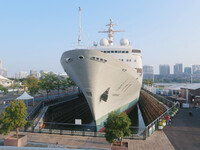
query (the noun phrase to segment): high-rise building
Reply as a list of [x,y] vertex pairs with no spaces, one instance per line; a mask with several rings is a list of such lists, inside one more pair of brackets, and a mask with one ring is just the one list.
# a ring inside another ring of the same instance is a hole
[[0,75],[4,76],[5,77],[9,76],[8,75],[8,71],[6,69],[2,68],[0,70]]
[[149,79],[153,80],[153,79],[154,74],[153,76],[154,72],[153,66],[145,65],[143,67],[143,79]]
[[0,75],[3,75],[1,76],[7,77],[8,76],[8,72],[7,69],[3,68],[2,61],[0,61]]
[[174,67],[174,74],[179,74],[183,73],[183,65],[181,64],[175,64]]
[[191,71],[191,67],[184,67],[184,73],[187,74],[191,74],[192,72]]
[[36,77],[37,75],[37,71],[35,70],[30,70],[30,75],[32,75]]
[[153,66],[145,65],[143,67],[143,74],[154,74]]
[[200,65],[192,65],[192,73],[195,74],[200,73]]
[[165,64],[163,65],[159,65],[159,71],[160,75],[169,75],[170,73],[170,66]]
[[22,79],[27,77],[28,75],[28,73],[24,71],[20,71],[22,72],[16,72],[15,74],[15,78],[18,79]]

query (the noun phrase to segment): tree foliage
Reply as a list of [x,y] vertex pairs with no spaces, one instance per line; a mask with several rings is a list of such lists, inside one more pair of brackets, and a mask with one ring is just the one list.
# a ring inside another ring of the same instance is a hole
[[75,86],[77,85],[73,82],[74,81],[70,79],[72,78],[67,78],[66,80],[66,84],[68,87]]
[[61,90],[65,90],[67,85],[68,85],[67,82],[67,81],[64,77],[60,76],[56,76],[55,78],[54,85],[55,83],[55,88],[58,92],[58,96],[59,95],[59,91]]
[[0,84],[0,91],[3,91],[4,94],[7,94],[8,93],[8,89],[4,87],[4,86]]
[[146,80],[148,79],[144,80],[143,81],[144,84],[152,86],[153,82],[153,80]]
[[26,125],[26,121],[25,118],[27,113],[26,111],[26,107],[23,101],[21,100],[17,100],[19,101],[13,100],[15,101],[10,102],[9,106],[6,108],[4,112],[2,112],[0,119],[0,126],[1,126],[0,130],[0,134],[4,134],[7,135],[12,129],[16,130],[16,135],[18,139],[18,135],[19,129],[20,127],[24,127]]
[[[48,98],[48,95],[51,91],[56,89],[56,84],[55,84],[57,79],[56,75],[54,73],[50,72],[51,73],[44,73],[40,79],[40,84],[39,84],[41,89],[46,91],[47,95]],[[58,83],[60,87],[60,83],[58,81]]]
[[33,76],[35,75],[31,75],[27,77],[28,78],[24,80],[23,83],[24,87],[27,87],[29,91],[32,96],[36,94],[37,92],[38,94],[39,88],[39,80],[35,77]]
[[117,112],[111,112],[108,117],[106,122],[104,123],[105,129],[105,135],[106,139],[109,143],[113,143],[116,139],[120,138],[121,139],[121,143],[122,143],[123,137],[128,136],[132,135],[131,134],[131,132],[129,128],[131,124],[131,121],[128,116],[124,113],[120,113],[120,114]]

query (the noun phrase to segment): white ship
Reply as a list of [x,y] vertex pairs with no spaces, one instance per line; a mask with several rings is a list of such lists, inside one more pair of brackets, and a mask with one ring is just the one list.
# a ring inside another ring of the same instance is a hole
[[142,60],[141,51],[137,49],[133,49],[128,40],[124,38],[120,40],[120,45],[117,46],[113,45],[113,33],[118,31],[113,31],[113,24],[111,18],[110,20],[109,27],[108,31],[101,31],[103,32],[107,32],[109,40],[103,38],[100,42],[100,45],[94,44],[94,46],[83,49],[80,48],[64,52],[61,58],[61,63],[65,71],[81,90],[86,98],[98,130],[102,128],[104,123],[110,112],[115,111],[122,112],[126,111],[127,112],[131,110],[135,105],[138,101],[143,78],[142,69]]

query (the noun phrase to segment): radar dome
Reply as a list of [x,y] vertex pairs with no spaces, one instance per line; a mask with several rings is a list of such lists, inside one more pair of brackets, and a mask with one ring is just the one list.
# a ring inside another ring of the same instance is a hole
[[129,45],[129,40],[125,38],[122,38],[120,41],[120,45],[123,46],[125,46]]
[[107,46],[108,44],[108,40],[104,38],[100,40],[100,46]]

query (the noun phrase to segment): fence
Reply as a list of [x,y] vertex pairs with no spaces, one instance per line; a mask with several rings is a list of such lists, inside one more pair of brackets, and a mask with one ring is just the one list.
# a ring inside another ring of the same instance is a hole
[[173,107],[172,106],[176,104],[172,101],[170,100],[168,100],[168,99],[164,97],[153,93],[145,89],[142,89],[151,95],[156,98],[163,103],[169,107]]
[[35,120],[41,111],[43,107],[48,106],[54,105],[60,103],[67,101],[69,98],[72,99],[77,98],[77,95],[75,94],[72,95],[62,96],[54,98],[55,99],[50,99],[44,100],[39,102],[35,108],[33,108],[33,110],[27,115],[26,120]]
[[151,135],[151,133],[152,135],[154,131],[158,129],[158,124],[161,118],[162,120],[163,116],[165,119],[166,114],[167,116],[173,108],[178,107],[178,103],[175,103],[167,99],[166,98],[152,93],[147,90],[144,89],[144,90],[156,98],[163,103],[168,106],[168,109],[161,115],[148,125],[146,126],[146,130],[145,134],[146,132],[145,138]]
[[[105,132],[100,132],[96,131],[97,127],[95,126],[83,124],[84,125],[79,125],[67,123],[63,123],[45,122],[39,122],[39,128],[35,128],[34,123],[32,126],[24,128],[23,132],[24,130],[25,132],[40,133],[56,134],[65,135],[69,135],[86,136],[103,137],[105,136]],[[161,118],[166,116],[173,108],[177,106],[177,103],[172,102],[163,97],[159,97],[159,100],[166,104],[169,108],[161,115],[148,125],[144,128],[140,129],[142,128],[131,126],[130,128],[131,132],[131,136],[127,137],[124,138],[126,139],[136,139],[143,140],[150,136],[154,131],[158,129],[158,124]],[[38,105],[36,110],[38,110],[45,105],[44,103]],[[146,91],[150,94],[155,97],[157,97],[158,96]],[[46,104],[52,104],[50,101],[46,101]]]
[[[40,122],[39,124],[39,128],[35,128],[35,126],[33,125],[29,127],[24,128],[23,132],[24,131],[27,132],[38,133],[53,134],[68,135],[85,136],[99,137],[103,137],[105,136],[105,132],[101,132],[96,130],[97,128],[96,126],[83,124],[81,125],[74,124],[68,123],[62,123],[44,122]],[[130,128],[131,132],[131,136],[127,137],[124,138],[129,139],[145,139],[146,133],[144,132],[146,132],[145,128],[143,129],[139,129],[139,127],[135,127],[131,126]],[[101,126],[100,128],[102,128]]]

